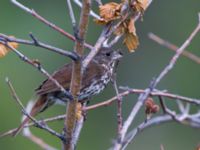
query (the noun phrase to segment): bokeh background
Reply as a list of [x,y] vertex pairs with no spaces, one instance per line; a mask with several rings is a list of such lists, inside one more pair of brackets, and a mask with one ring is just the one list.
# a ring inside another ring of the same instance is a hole
[[[118,84],[138,88],[146,88],[152,79],[162,70],[174,53],[148,39],[147,34],[152,32],[180,46],[188,36],[197,24],[198,20],[197,12],[200,12],[200,1],[196,0],[173,0],[163,1],[155,0],[142,18],[145,20],[136,22],[137,31],[140,41],[140,45],[136,52],[130,54],[122,44],[116,45],[124,50],[124,57],[120,64],[118,71]],[[9,77],[13,83],[19,96],[24,104],[34,97],[34,89],[46,78],[35,69],[22,61],[13,53],[9,53],[6,57],[0,59],[0,132],[6,131],[19,125],[21,116],[21,111],[12,98],[5,82],[5,77]],[[61,48],[69,50],[73,50],[73,42],[51,29],[20,9],[16,7],[8,0],[1,0],[0,5],[0,32],[9,35],[13,35],[20,38],[29,39],[28,35],[31,31],[36,37],[42,41]],[[168,123],[163,125],[155,126],[146,130],[137,136],[131,145],[129,145],[128,149],[142,150],[146,149],[151,150],[160,150],[160,144],[164,144],[165,150],[194,150],[200,141],[200,130],[177,124],[178,123]],[[117,127],[116,114],[116,104],[112,106],[101,108],[88,112],[87,120],[81,134],[80,140],[77,149],[86,150],[101,150],[109,148],[116,134]],[[190,97],[200,98],[200,66],[184,57],[180,57],[175,67],[161,82],[158,87],[160,89],[166,89],[171,92]],[[34,9],[40,14],[64,29],[72,34],[72,29],[67,9],[65,0],[56,1],[54,0],[19,0],[24,4]],[[26,55],[33,59],[37,58],[51,74],[57,68],[70,61],[68,58],[53,53],[43,49],[29,46],[20,45],[19,50]],[[36,150],[41,148],[20,135],[15,138],[7,137],[0,140],[0,149],[12,150],[17,149],[24,150],[22,149]],[[87,38],[88,43],[94,44],[98,37],[102,27],[95,24],[91,17]],[[38,129],[32,128],[33,133],[43,138],[47,143],[59,149],[61,145],[59,140],[45,132]],[[123,115],[125,119],[136,101],[137,96],[131,95],[123,99]],[[37,117],[44,118],[65,113],[65,108],[61,106],[55,106]],[[115,94],[111,86],[110,86],[101,94],[93,98],[90,104],[93,104],[111,97]],[[198,34],[187,49],[200,57],[200,34]],[[49,125],[59,131],[63,129],[63,121],[52,123]],[[144,120],[144,108],[135,120],[133,127]],[[75,5],[73,5],[78,19],[80,9]],[[170,102],[170,107],[176,109],[175,102]],[[93,8],[97,13],[97,5],[93,1]]]

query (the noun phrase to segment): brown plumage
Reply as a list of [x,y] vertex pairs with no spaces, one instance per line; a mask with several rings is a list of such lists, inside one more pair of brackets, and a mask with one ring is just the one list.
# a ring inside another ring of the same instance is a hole
[[[79,101],[83,101],[88,99],[92,96],[97,94],[101,92],[105,87],[111,79],[113,74],[115,70],[116,65],[119,59],[122,56],[120,52],[115,51],[105,48],[104,48],[100,50],[100,51],[89,64],[83,73],[82,78],[82,84],[79,96],[78,97]],[[38,98],[32,108],[30,114],[31,116],[35,116],[38,113],[43,111],[50,106],[56,102],[62,102],[66,103],[69,98],[60,91],[60,90],[51,80],[47,79],[36,89],[36,93],[38,96]],[[52,74],[52,77],[55,79],[69,92],[70,85],[71,79],[72,67],[72,63],[65,65],[57,71]],[[20,132],[24,125],[28,123],[30,119],[27,116],[15,132],[14,135],[15,135]]]

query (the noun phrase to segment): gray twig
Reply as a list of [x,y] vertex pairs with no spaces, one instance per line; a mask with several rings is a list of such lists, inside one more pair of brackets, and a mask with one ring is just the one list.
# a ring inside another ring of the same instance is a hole
[[[48,26],[56,31],[69,38],[70,40],[75,41],[75,37],[62,29],[54,24],[47,20],[41,16],[36,12],[34,10],[27,7],[20,3],[16,0],[11,0],[12,3],[21,9],[30,14],[34,17]],[[94,46],[89,45],[91,44],[84,43],[84,46],[90,49],[94,48],[92,47]]]
[[21,101],[17,95],[13,86],[10,80],[8,79],[10,78],[6,78],[6,81],[8,85],[12,95],[14,99],[21,108],[24,115],[31,119],[37,127],[45,130],[51,134],[57,137],[63,141],[66,139],[64,137],[53,130],[46,125],[44,125],[37,121],[34,117],[30,116],[28,112],[26,110]]
[[69,11],[69,13],[71,20],[74,32],[74,33],[76,39],[77,26],[75,17],[73,9],[71,4],[71,0],[67,0],[67,4]]
[[60,54],[64,56],[66,56],[74,60],[75,60],[79,59],[78,55],[76,53],[65,50],[52,46],[48,44],[46,44],[42,42],[38,41],[39,40],[35,38],[35,35],[34,37],[34,41],[33,38],[33,34],[30,34],[33,41],[26,40],[12,37],[6,36],[8,35],[0,34],[0,41],[5,42],[13,42],[20,43],[22,44],[35,46],[43,48],[54,52]]
[[[153,33],[149,33],[148,36],[149,38],[162,46],[166,47],[167,48],[176,52],[176,51],[178,48],[179,47],[175,45],[166,40],[165,40],[158,36]],[[200,57],[197,56],[190,52],[186,50],[185,49],[182,53],[182,55],[197,63],[198,64],[200,64]]]
[[128,117],[124,123],[123,127],[122,128],[122,142],[121,144],[117,143],[116,144],[115,146],[119,149],[121,148],[123,141],[130,126],[135,118],[135,117],[143,105],[144,101],[147,99],[151,92],[155,89],[157,85],[169,72],[174,66],[179,57],[184,50],[190,43],[197,33],[199,32],[200,28],[200,21],[198,21],[198,24],[194,30],[182,45],[176,52],[176,53],[172,58],[169,63],[161,72],[156,79],[152,81],[149,87],[149,88],[146,89],[144,93],[139,96],[137,103],[136,103]]
[[[95,11],[90,10],[90,15],[95,18],[98,19],[100,19],[100,16],[94,12]],[[75,4],[79,5],[78,6],[82,8],[82,3],[78,0],[73,0]]]
[[[42,139],[38,137],[33,134],[32,133],[29,127],[25,128],[23,128],[23,132],[22,132],[24,137],[25,137],[31,141],[36,144],[40,147],[45,150],[56,150],[56,149],[48,144]],[[33,101],[29,101],[26,108],[27,113],[30,113],[32,107],[34,103]],[[23,120],[25,117],[27,116],[23,116]]]

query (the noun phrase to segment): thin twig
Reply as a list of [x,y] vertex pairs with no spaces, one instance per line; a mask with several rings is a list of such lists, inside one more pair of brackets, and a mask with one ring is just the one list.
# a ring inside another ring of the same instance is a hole
[[[126,135],[123,145],[122,150],[125,150],[128,145],[132,142],[136,135],[139,135],[137,134],[143,131],[143,130],[153,126],[156,125],[160,125],[160,124],[173,121],[174,120],[170,117],[172,116],[167,115],[163,115],[161,116],[160,116],[152,118],[145,123],[144,122],[137,126],[139,127],[136,128],[135,128]],[[139,131],[138,129],[139,128]]]
[[[77,27],[76,22],[76,21],[73,9],[71,4],[71,0],[67,0],[67,4],[69,11],[70,18],[72,23],[73,29],[75,31]],[[76,37],[76,36],[75,35],[75,37]]]
[[[36,144],[40,147],[45,150],[57,150],[45,142],[44,141],[44,140],[32,134],[28,126],[27,128],[23,128],[23,129],[22,133],[24,137],[25,137],[31,141]],[[30,113],[33,105],[34,105],[34,102],[33,101],[29,101],[26,107],[27,114],[28,113]],[[27,116],[23,116],[23,120],[22,118],[23,121],[26,117]]]
[[[108,47],[111,47],[115,44],[121,39],[122,36],[122,34],[120,35],[115,36],[114,39],[111,40],[107,45]],[[141,17],[141,13],[138,13],[133,17],[135,22]],[[153,1],[153,0],[148,0],[147,9]],[[133,3],[133,1],[131,3]],[[126,8],[128,8],[127,6]],[[135,0],[134,0],[135,1]]]
[[158,96],[160,103],[162,109],[164,114],[166,114],[166,109],[167,107],[162,96]]
[[[175,118],[171,116],[173,115],[168,114],[164,114],[166,115],[163,115],[149,119],[145,124],[144,122],[139,125],[131,131],[128,133],[127,134],[125,138],[123,143],[122,150],[125,150],[128,145],[132,142],[136,135],[145,129],[146,129],[155,125],[159,125],[167,122],[172,122],[174,119]],[[178,122],[184,125],[188,125],[194,128],[200,128],[200,124],[195,122],[196,118],[191,115],[190,115],[181,122]],[[182,115],[183,114],[179,114],[175,115],[176,118],[180,118]],[[198,115],[198,117],[197,116],[199,122],[200,120]]]
[[79,58],[77,54],[76,53],[65,50],[52,46],[48,44],[46,44],[37,40],[35,41],[31,41],[17,38],[6,36],[8,35],[0,34],[0,41],[7,42],[13,42],[20,43],[22,44],[35,46],[43,48],[57,53],[71,58],[71,59],[76,60]]
[[[173,44],[166,40],[165,40],[158,36],[153,33],[149,33],[148,36],[150,39],[156,42],[162,46],[167,47],[167,48],[176,52],[176,51],[178,48],[177,46]],[[200,57],[197,56],[190,52],[186,50],[185,49],[182,53],[182,55],[190,59],[198,64],[200,64]]]
[[[173,100],[177,100],[193,104],[198,105],[200,105],[200,100],[198,99],[194,99],[187,97],[182,96],[170,93],[162,92],[158,90],[154,91],[156,92],[151,92],[150,96],[166,97],[169,98]],[[96,109],[100,107],[104,107],[109,105],[113,103],[113,102],[117,100],[117,96],[116,96],[109,99],[99,103],[85,107],[84,109],[83,107],[83,111],[87,111]],[[128,91],[127,88],[128,87],[120,87],[120,89],[126,89],[127,90],[123,92],[119,94],[122,97],[126,96],[130,94],[139,94],[144,93],[144,90],[140,89],[134,89],[128,88]],[[58,116],[57,116],[49,118],[43,120],[39,120],[37,121],[41,123],[44,122],[50,122],[58,120],[62,120],[65,119],[65,115],[60,115]],[[0,134],[0,138],[1,137],[7,136],[13,133],[17,128],[13,129],[12,129],[4,133]],[[198,118],[200,116],[200,112],[199,115],[198,113],[196,114],[190,115],[194,117],[192,118]],[[24,128],[35,125],[33,124],[35,123],[30,123],[24,126],[26,127]]]
[[[95,45],[92,49],[91,51],[83,62],[83,68],[82,66],[83,70],[84,70],[90,62],[99,51],[103,43],[110,38],[112,34],[120,25],[129,15],[129,12],[131,11],[127,11],[126,14],[123,14],[123,18],[116,24],[107,24],[104,28]],[[137,21],[141,14],[137,12],[134,17],[135,22]],[[112,46],[113,45],[119,40],[121,36],[120,36],[112,42]],[[153,0],[148,0],[148,2],[147,7],[151,4]],[[126,8],[128,9],[129,7],[127,6]],[[130,5],[128,4],[123,4],[126,5]],[[108,45],[110,45],[109,43]]]
[[[57,31],[63,35],[69,38],[70,40],[75,41],[75,37],[62,29],[54,24],[47,20],[41,16],[36,12],[32,9],[30,9],[27,7],[23,5],[16,0],[11,0],[12,3],[21,9],[30,14],[34,17],[42,22],[56,31]],[[84,42],[84,46],[87,48],[92,49],[93,47],[92,45],[85,43]]]
[[71,93],[65,90],[63,86],[49,74],[41,65],[42,64],[35,63],[26,56],[20,52],[16,49],[12,47],[6,43],[2,43],[0,40],[0,43],[4,44],[6,46],[18,55],[21,60],[29,64],[38,69],[38,71],[39,71],[55,84],[61,91],[62,92],[69,98],[72,99]]
[[165,150],[163,144],[160,145],[160,150]]
[[[45,122],[45,123],[49,122],[62,120],[65,119],[66,115],[59,115],[57,116],[45,119],[39,120],[38,121],[39,124],[41,124]],[[10,130],[0,134],[0,138],[11,135],[18,129],[16,128]],[[36,124],[32,122],[32,123],[27,124],[23,127],[26,128],[32,126],[33,126]]]
[[[177,60],[186,47],[188,46],[196,34],[199,32],[200,28],[200,22],[198,19],[198,24],[194,30],[182,45],[176,52],[176,53],[172,58],[169,63],[161,72],[157,78],[150,84],[149,88],[146,89],[144,93],[140,95],[137,102],[133,108],[130,114],[124,123],[123,127],[122,128],[122,143],[128,130],[130,126],[135,118],[135,117],[143,105],[144,102],[157,85],[169,72],[174,66],[175,65]],[[116,145],[120,150],[120,145],[119,147],[116,143],[115,147]]]
[[38,145],[40,147],[45,150],[57,150],[57,149],[51,146],[45,142],[40,138],[34,135],[30,132],[31,133],[26,133],[24,136],[34,143]]
[[[90,15],[95,18],[98,19],[100,19],[100,16],[94,12],[95,11],[90,10]],[[78,6],[82,8],[82,3],[78,0],[73,0],[75,4],[79,5]]]
[[117,84],[116,77],[116,73],[112,76],[114,76],[113,79],[113,86],[115,90],[117,97],[117,115],[118,127],[118,131],[117,129],[118,133],[118,137],[117,140],[120,144],[121,140],[121,131],[123,122],[122,115],[122,97],[120,96]]
[[28,112],[26,110],[21,101],[17,95],[13,86],[11,82],[7,77],[6,80],[6,81],[10,89],[12,95],[14,99],[15,101],[16,99],[17,104],[21,107],[23,114],[29,118],[30,118],[30,120],[34,122],[34,123],[37,127],[45,130],[51,134],[57,137],[63,141],[65,141],[65,138],[64,137],[53,130],[46,125],[44,125],[37,121],[34,117],[30,116]]
[[[200,99],[195,99],[191,98],[178,95],[170,93],[158,91],[154,91],[150,93],[150,96],[158,96],[165,97],[169,98],[173,100],[177,100],[177,99],[182,101],[185,102],[197,105],[200,105]],[[84,109],[89,110],[96,109],[96,108],[110,105],[111,104],[115,101],[117,100],[117,96],[115,96],[109,99],[93,105],[89,106],[88,106]],[[118,95],[122,97],[129,95],[130,94],[141,94],[145,93],[145,90],[141,89],[130,89],[128,90],[123,92]]]

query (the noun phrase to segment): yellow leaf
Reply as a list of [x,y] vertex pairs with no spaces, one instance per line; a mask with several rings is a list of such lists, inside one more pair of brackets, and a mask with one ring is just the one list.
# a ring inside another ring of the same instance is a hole
[[[5,56],[10,50],[9,48],[4,45],[0,43],[0,58]],[[7,44],[11,47],[16,49],[18,47],[18,43],[14,42],[8,42]],[[14,36],[9,36],[12,37]]]
[[125,36],[124,43],[127,47],[129,51],[130,52],[134,52],[137,47],[138,47],[139,43],[139,41],[137,35],[136,35],[132,33],[126,33]]

